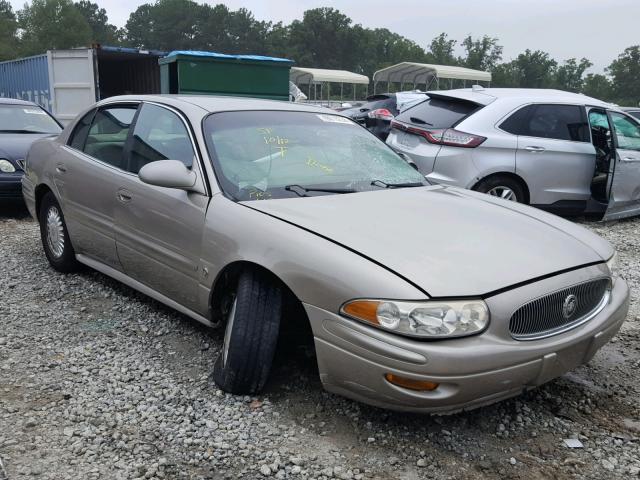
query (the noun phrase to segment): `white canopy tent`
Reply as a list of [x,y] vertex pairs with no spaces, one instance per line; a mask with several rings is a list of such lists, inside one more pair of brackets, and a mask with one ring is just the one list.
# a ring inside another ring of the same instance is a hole
[[306,84],[309,86],[309,98],[311,101],[311,92],[313,92],[313,100],[317,100],[317,91],[316,86],[320,84],[320,100],[322,100],[323,94],[323,85],[327,84],[327,91],[326,98],[330,100],[330,83],[340,83],[340,96],[342,100],[344,83],[354,85],[353,90],[355,100],[356,85],[367,85],[368,89],[369,77],[344,70],[338,70],[311,68],[292,67],[290,71],[290,81],[299,86]]
[[424,84],[426,90],[436,89],[440,88],[440,81],[445,79],[449,80],[449,88],[453,88],[454,80],[461,81],[465,87],[467,82],[473,83],[484,82],[491,82],[492,77],[490,72],[471,69],[462,67],[416,63],[412,62],[404,62],[376,71],[373,76],[374,88],[374,94],[378,83],[383,82],[387,82],[387,90],[391,83],[400,83],[400,90],[404,89],[405,84],[412,85],[414,89]]

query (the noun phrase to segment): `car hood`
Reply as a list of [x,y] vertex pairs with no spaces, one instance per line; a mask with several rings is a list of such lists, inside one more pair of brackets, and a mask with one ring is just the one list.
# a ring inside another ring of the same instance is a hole
[[49,137],[56,136],[56,134],[30,134],[0,133],[0,158],[6,158],[10,160],[24,159],[32,143],[39,139]]
[[247,206],[327,238],[380,264],[413,283],[432,297],[446,297],[484,295],[544,276],[608,259],[613,253],[611,246],[598,236],[572,223],[532,208],[515,205],[486,196],[450,187],[435,186],[375,191],[350,194],[244,202]]

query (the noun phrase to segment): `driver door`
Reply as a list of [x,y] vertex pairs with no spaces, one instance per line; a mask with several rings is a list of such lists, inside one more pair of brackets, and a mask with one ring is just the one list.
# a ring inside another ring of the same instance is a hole
[[607,209],[603,218],[605,220],[613,220],[632,216],[640,214],[640,124],[630,116],[617,112],[609,111],[608,116],[613,132],[615,152],[613,158],[613,177],[610,181],[610,195]]

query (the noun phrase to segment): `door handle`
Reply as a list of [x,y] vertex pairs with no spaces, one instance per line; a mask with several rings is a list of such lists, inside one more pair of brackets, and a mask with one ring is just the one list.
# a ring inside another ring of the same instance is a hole
[[123,203],[126,203],[132,200],[132,194],[126,190],[118,190],[117,195],[116,195],[118,200]]
[[58,164],[56,167],[56,171],[59,173],[65,173],[67,170],[65,165],[63,164]]
[[544,147],[536,146],[529,146],[525,147],[525,150],[535,153],[544,152],[546,149]]
[[640,158],[632,157],[623,157],[621,160],[625,162],[640,162]]

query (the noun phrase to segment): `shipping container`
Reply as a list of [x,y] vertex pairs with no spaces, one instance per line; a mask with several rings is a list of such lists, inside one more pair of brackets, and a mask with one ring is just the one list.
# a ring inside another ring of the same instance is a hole
[[211,52],[189,51],[173,51],[166,57],[159,60],[161,71],[161,93],[182,94],[208,94],[242,96],[282,100],[289,100],[289,77],[290,69],[294,62],[287,59],[254,55],[233,55]]
[[0,96],[28,100],[38,103],[49,111],[64,124],[68,123],[83,109],[99,100],[121,94],[160,94],[160,70],[158,59],[166,55],[166,52],[104,46],[86,49],[52,50],[42,55],[8,61],[0,62]]

